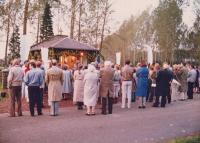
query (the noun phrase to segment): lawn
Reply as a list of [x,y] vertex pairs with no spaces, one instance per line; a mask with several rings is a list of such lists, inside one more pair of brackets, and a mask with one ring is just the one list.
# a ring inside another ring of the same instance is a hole
[[170,143],[200,143],[200,134],[198,134],[198,135],[181,138],[178,138],[174,140],[169,142]]

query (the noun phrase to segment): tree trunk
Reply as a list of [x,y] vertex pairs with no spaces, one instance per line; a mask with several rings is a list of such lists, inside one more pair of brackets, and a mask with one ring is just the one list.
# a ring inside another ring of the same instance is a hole
[[72,9],[71,16],[71,21],[70,34],[70,38],[73,39],[74,37],[74,30],[76,15],[76,0],[71,0],[71,5],[72,3],[71,8]]
[[27,33],[27,25],[28,15],[29,1],[30,0],[26,0],[25,4],[24,13],[23,26],[23,35],[26,35]]
[[100,48],[100,52],[103,46],[104,34],[106,22],[107,15],[108,9],[108,2],[106,2],[106,4],[104,14],[103,24],[102,28],[101,37]]
[[95,42],[97,43],[95,43],[97,46],[98,40],[98,36],[99,22],[99,5],[98,3],[97,13],[97,17],[96,21],[97,19],[96,24],[96,34],[95,37],[96,35],[95,39],[96,38]]
[[78,41],[82,40],[81,39],[81,23],[82,9],[83,3],[81,2],[79,6],[79,23],[78,36]]
[[38,15],[37,28],[37,32],[36,43],[39,43],[39,39],[40,31],[40,12],[38,10]]
[[8,62],[7,64],[7,60],[8,46],[9,41],[10,27],[10,18],[8,17],[7,30],[6,44],[5,53],[5,66],[7,66]]

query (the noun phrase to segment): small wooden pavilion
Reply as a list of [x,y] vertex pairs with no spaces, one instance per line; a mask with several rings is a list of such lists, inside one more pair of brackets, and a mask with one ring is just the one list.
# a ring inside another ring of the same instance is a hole
[[52,59],[54,58],[58,60],[60,64],[66,64],[71,68],[73,67],[75,63],[79,62],[85,65],[96,60],[96,59],[99,54],[99,50],[97,48],[88,45],[71,39],[66,36],[62,35],[57,35],[55,36],[54,36],[37,44],[31,46],[30,51],[29,58],[32,59],[43,59],[41,55],[41,49],[43,48],[47,48],[48,50],[48,59]]

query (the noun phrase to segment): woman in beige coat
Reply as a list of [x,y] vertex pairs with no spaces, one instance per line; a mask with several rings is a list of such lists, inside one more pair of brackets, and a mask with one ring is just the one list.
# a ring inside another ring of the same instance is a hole
[[62,97],[62,91],[63,77],[63,73],[61,69],[57,67],[56,68],[57,62],[56,60],[52,60],[52,66],[51,68],[47,70],[46,78],[46,82],[48,85],[48,100],[50,104],[51,108],[50,109],[50,115],[53,116],[57,116],[58,114],[59,101],[61,101]]

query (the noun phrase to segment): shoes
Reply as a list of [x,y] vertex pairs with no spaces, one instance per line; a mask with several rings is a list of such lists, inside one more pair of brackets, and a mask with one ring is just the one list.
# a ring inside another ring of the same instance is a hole
[[38,117],[39,116],[43,115],[43,113],[38,113]]
[[100,113],[103,115],[107,115],[108,114],[104,112]]
[[89,116],[90,116],[90,113],[87,113],[84,115]]
[[155,104],[154,103],[152,107],[159,107],[159,106]]
[[50,116],[54,116],[54,117],[59,115],[57,114],[50,114]]
[[91,116],[95,116],[96,114],[95,113],[91,113]]
[[79,107],[76,109],[80,110],[83,110],[83,107]]
[[137,108],[141,109],[145,109],[147,107],[145,106],[140,106]]
[[10,115],[7,117],[15,117],[15,115]]

